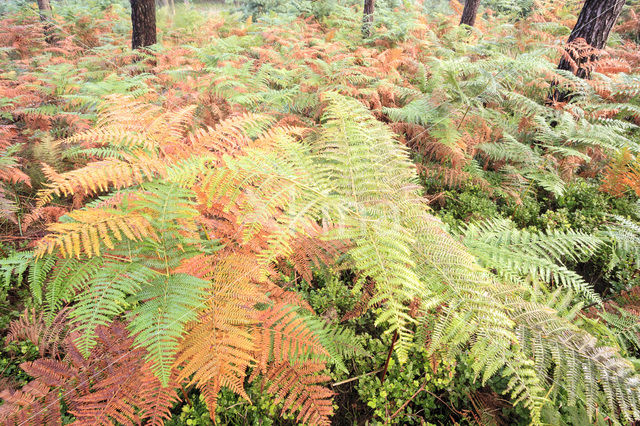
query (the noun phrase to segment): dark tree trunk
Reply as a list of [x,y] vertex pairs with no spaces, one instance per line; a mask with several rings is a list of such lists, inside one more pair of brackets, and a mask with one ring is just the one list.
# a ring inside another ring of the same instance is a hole
[[469,26],[474,26],[476,19],[478,8],[481,0],[466,0],[465,4],[461,18],[460,25],[465,24]]
[[52,15],[52,11],[51,6],[49,0],[37,0],[39,12],[40,19],[43,24],[43,28],[45,36],[46,42],[50,43],[54,42],[54,38],[52,34],[52,21],[51,23]]
[[[604,48],[610,32],[614,25],[625,3],[625,0],[586,0],[581,11],[576,24],[569,37],[568,43],[580,38],[584,39],[591,47],[598,49]],[[582,78],[588,78],[588,70],[580,67],[580,61],[595,60],[595,56],[590,58],[572,58],[574,62],[579,66],[575,74]],[[563,57],[559,64],[558,69],[565,70],[572,70],[571,61],[567,58]]]
[[155,0],[130,0],[131,5],[132,37],[132,48],[135,49],[148,46],[156,43],[156,17]]
[[371,34],[371,30],[373,23],[374,16],[375,0],[364,0],[364,7],[362,27],[362,33],[363,37],[369,37]]
[[[604,48],[610,32],[614,25],[625,3],[625,0],[585,0],[584,4],[577,21],[568,39],[569,43],[577,39],[584,39],[588,45],[596,49]],[[559,62],[558,69],[571,71],[580,78],[590,78],[590,68],[584,65],[597,59],[597,56],[593,54],[584,56],[578,55],[575,50],[569,49]],[[554,102],[566,102],[572,97],[565,91],[558,89],[558,81],[553,81],[550,100]]]

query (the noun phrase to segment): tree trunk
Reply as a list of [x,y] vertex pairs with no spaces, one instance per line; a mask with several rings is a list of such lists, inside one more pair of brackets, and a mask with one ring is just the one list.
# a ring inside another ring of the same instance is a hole
[[364,0],[364,6],[362,26],[362,33],[363,37],[369,37],[371,34],[371,29],[373,24],[374,14],[375,0]]
[[49,0],[37,0],[39,11],[40,20],[43,24],[43,29],[47,43],[52,43],[54,40],[52,33],[52,24],[51,26],[52,12],[51,6]]
[[466,0],[461,18],[460,25],[465,24],[469,26],[474,26],[478,9],[481,0]]
[[[598,49],[604,48],[610,32],[620,14],[626,0],[586,0],[581,11],[576,24],[569,37],[568,43],[580,38],[584,39],[591,47]],[[578,58],[572,57],[573,61],[579,66],[576,75],[582,78],[589,78],[588,70],[580,67],[580,65],[588,60],[592,61],[596,59],[595,57],[587,58]],[[571,61],[567,58],[563,57],[559,64],[558,69],[565,70],[572,70]]]
[[132,48],[135,49],[148,46],[156,43],[156,19],[155,0],[130,0],[131,5],[132,37]]
[[[584,4],[577,21],[568,39],[569,43],[577,39],[583,39],[592,47],[596,49],[604,48],[610,32],[614,25],[625,3],[625,0],[585,0]],[[583,65],[595,61],[598,57],[593,54],[582,57],[574,50],[569,49],[559,62],[558,69],[562,70],[573,71],[575,75],[581,78],[590,78],[590,68]],[[558,81],[553,81],[550,102],[567,102],[571,97],[569,93],[558,88]]]

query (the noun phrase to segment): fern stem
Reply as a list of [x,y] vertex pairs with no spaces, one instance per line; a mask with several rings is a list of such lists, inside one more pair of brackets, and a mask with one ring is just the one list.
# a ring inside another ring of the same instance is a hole
[[16,191],[15,185],[12,184],[12,191],[14,195],[18,209],[19,210],[17,215],[16,216],[20,237],[23,237],[22,220],[21,221],[22,213],[23,213],[21,203]]
[[193,405],[189,397],[187,392],[182,384],[181,383],[180,387],[184,398],[190,407],[193,407]]
[[397,329],[394,333],[390,348],[383,368],[380,380],[381,380],[381,384],[383,384],[387,373],[388,367],[393,350],[395,345],[398,338],[398,334]]
[[461,120],[456,129],[457,130],[459,130],[462,124],[466,118],[467,115],[471,107],[471,104],[469,104]]

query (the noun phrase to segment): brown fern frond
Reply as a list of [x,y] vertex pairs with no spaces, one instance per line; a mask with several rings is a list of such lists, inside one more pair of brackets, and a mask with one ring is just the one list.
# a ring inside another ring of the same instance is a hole
[[[150,393],[162,387],[159,380],[152,374],[144,360],[144,351],[138,348],[134,349],[133,340],[122,323],[115,322],[109,327],[97,327],[96,332],[98,343],[86,362],[75,349],[70,352],[74,367],[78,370],[76,381],[88,386],[74,387],[69,403],[70,411],[77,419],[77,424],[88,425],[112,425],[114,421],[124,424],[140,424],[143,415],[151,412],[150,401],[145,399]],[[172,405],[176,397],[175,393],[169,392],[169,396],[155,401]],[[155,407],[154,414],[168,413],[168,407]],[[175,387],[175,381],[169,380],[169,387]]]
[[295,421],[315,425],[330,425],[329,417],[333,414],[332,400],[333,392],[319,384],[331,380],[329,376],[320,374],[325,368],[325,364],[309,362],[300,366],[292,365],[285,361],[270,366],[265,376],[270,385],[267,390],[270,393],[276,395],[275,404],[284,402],[282,413],[300,411]]
[[595,48],[590,45],[582,38],[578,38],[564,45],[561,50],[562,58],[566,62],[573,73],[580,76],[588,76],[595,70],[598,64],[598,58],[602,55],[607,54],[603,51]]
[[6,402],[0,407],[0,415],[9,420],[27,418],[29,424],[51,424],[45,421],[35,423],[41,414],[55,420],[53,424],[60,423],[60,396],[68,408],[68,412],[75,416],[77,425],[112,425],[116,423],[127,425],[139,424],[147,417],[154,425],[170,417],[170,408],[177,398],[174,388],[177,384],[171,379],[168,388],[163,388],[144,361],[144,350],[133,347],[133,340],[122,323],[116,321],[109,327],[99,326],[96,330],[98,344],[92,350],[90,357],[85,359],[73,344],[73,335],[66,339],[67,357],[62,361],[45,358],[21,364],[21,368],[35,379],[16,392],[3,391],[0,395]]
[[312,267],[320,268],[323,265],[333,265],[338,257],[349,249],[349,243],[338,240],[325,240],[320,237],[327,232],[321,226],[315,223],[311,223],[309,228],[306,233],[296,237],[291,244],[292,254],[288,258],[296,272],[308,283],[312,283],[313,279],[312,271]]
[[362,289],[362,294],[360,299],[351,310],[345,313],[341,319],[342,322],[357,318],[359,317],[371,307],[370,302],[376,293],[376,284],[371,278],[367,277],[365,280],[365,283]]
[[59,361],[47,358],[43,358],[32,362],[25,362],[21,364],[21,367],[25,372],[34,377],[49,387],[60,387],[64,385],[75,376],[76,372],[74,368]]
[[47,206],[36,208],[23,217],[22,222],[22,228],[24,232],[33,225],[36,221],[43,220],[46,225],[53,222],[57,222],[59,218],[68,212],[68,209],[63,207],[57,206]]
[[64,308],[59,311],[49,325],[46,321],[43,313],[37,314],[35,307],[30,310],[26,308],[21,316],[17,319],[12,321],[9,326],[9,330],[5,340],[6,343],[17,341],[28,340],[38,347],[39,351],[41,357],[49,353],[52,357],[57,358],[60,352],[60,347],[66,335],[67,331],[66,327],[69,308]]
[[4,402],[0,407],[0,422],[4,425],[15,425],[15,426],[28,424],[49,425],[62,425],[61,418],[60,405],[56,395],[50,391],[50,387],[38,380],[34,380],[23,387],[22,389],[13,391],[5,389],[0,392],[0,397]]

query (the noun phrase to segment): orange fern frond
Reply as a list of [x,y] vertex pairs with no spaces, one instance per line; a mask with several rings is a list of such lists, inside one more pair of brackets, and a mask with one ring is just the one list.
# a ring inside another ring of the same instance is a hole
[[[634,161],[634,157],[628,149],[623,149],[609,164],[605,169],[602,183],[600,189],[617,197],[622,196],[628,189],[629,183],[633,184],[633,173],[631,167]],[[640,175],[637,176],[639,183],[640,181]]]
[[248,130],[255,129],[264,129],[265,125],[272,120],[266,116],[259,114],[252,114],[247,113],[240,115],[227,118],[213,127],[203,128],[190,133],[188,137],[188,141],[191,146],[198,150],[213,152],[221,156],[225,154],[230,155],[237,155],[245,148],[253,144],[252,140],[248,135]]

